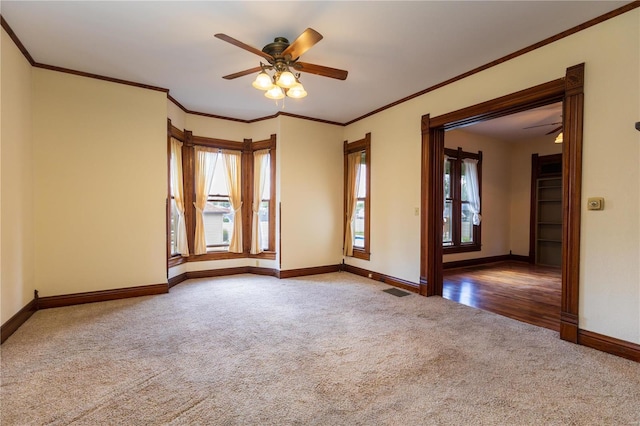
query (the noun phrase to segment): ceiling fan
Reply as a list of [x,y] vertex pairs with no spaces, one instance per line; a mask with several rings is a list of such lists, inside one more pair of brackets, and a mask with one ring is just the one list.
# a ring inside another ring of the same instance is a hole
[[562,122],[552,122],[554,123],[549,123],[531,126],[523,128],[523,130],[526,129],[536,128],[541,127],[559,125],[559,126],[548,132],[544,135],[549,135],[557,132],[561,130],[562,130]]
[[[289,43],[288,39],[281,37],[276,37],[273,42],[265,45],[261,51],[223,33],[215,34],[215,37],[262,57],[267,63],[260,62],[260,66],[223,76],[223,78],[229,80],[258,72],[259,73],[252,85],[258,89],[265,90],[265,96],[272,99],[282,99],[286,93],[287,97],[300,98],[307,95],[299,80],[300,74],[294,75],[291,70],[302,72],[343,80],[347,79],[348,71],[299,61],[299,57],[323,38],[321,34],[308,27],[293,43]],[[274,75],[270,76],[266,70],[274,71]]]

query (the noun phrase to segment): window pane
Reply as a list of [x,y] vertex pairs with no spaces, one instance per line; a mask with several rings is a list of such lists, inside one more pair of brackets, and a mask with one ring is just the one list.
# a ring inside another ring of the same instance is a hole
[[228,197],[210,197],[204,211],[204,222],[206,243],[209,250],[227,250],[233,229],[233,219],[234,215],[231,209]]
[[444,206],[443,223],[443,245],[448,246],[453,244],[452,235],[452,201],[446,201]]
[[473,243],[473,230],[472,217],[473,215],[469,207],[468,203],[462,203],[461,226],[461,243]]
[[354,221],[354,241],[353,246],[357,248],[364,248],[365,244],[365,201],[363,200],[358,200],[356,204],[356,209]]
[[269,200],[263,200],[260,205],[259,214],[259,226],[261,237],[261,250],[269,250]]
[[270,154],[266,157],[268,158],[267,165],[265,172],[264,183],[264,188],[263,193],[261,197],[262,200],[268,200],[270,199],[271,189],[271,184],[270,180],[271,176],[270,170]]
[[358,198],[365,198],[367,189],[366,186],[366,163],[365,165],[364,163],[360,165],[359,175],[358,188],[358,195],[357,193]]
[[214,172],[213,181],[211,186],[210,195],[229,195],[226,180],[226,167],[222,155],[218,155]]
[[170,227],[170,254],[177,254],[177,232],[178,212],[176,207],[175,200],[171,197],[171,204]]
[[452,198],[451,189],[451,161],[449,160],[445,162],[444,181],[444,194],[445,198]]

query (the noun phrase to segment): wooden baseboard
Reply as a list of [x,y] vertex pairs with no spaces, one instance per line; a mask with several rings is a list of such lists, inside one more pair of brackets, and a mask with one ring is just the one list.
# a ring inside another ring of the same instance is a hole
[[578,343],[585,346],[634,361],[640,362],[640,345],[585,330],[578,330]]
[[44,309],[68,306],[80,304],[106,301],[127,298],[168,293],[169,287],[167,283],[159,284],[107,290],[46,297],[39,298],[38,303],[38,309]]
[[36,293],[36,297],[32,300],[13,316],[1,326],[0,331],[0,343],[4,343],[6,339],[7,339],[23,324],[38,310],[38,304],[37,291]]
[[178,284],[188,279],[187,277],[187,273],[185,272],[183,273],[178,275],[170,278],[168,280],[168,285],[169,289]]
[[331,265],[315,267],[304,268],[287,270],[283,270],[279,271],[278,277],[282,279],[303,276],[314,275],[328,273],[337,272],[341,270],[342,265],[338,264],[336,265]]
[[443,262],[443,269],[450,269],[466,267],[475,266],[499,262],[510,261],[530,262],[530,258],[527,256],[516,255],[510,254],[494,256],[479,258],[456,261],[447,262]]
[[567,312],[561,312],[560,325],[560,339],[574,343],[578,343],[578,315]]
[[509,256],[509,260],[516,261],[524,262],[529,263],[533,263],[532,258],[528,257],[530,256],[518,255],[510,254]]
[[187,272],[179,276],[185,275],[185,278],[180,281],[181,282],[186,279],[203,278],[207,278],[233,275],[249,273],[252,274],[278,277],[278,272],[276,269],[247,266],[242,267],[226,268]]
[[420,285],[416,283],[398,278],[379,273],[350,265],[344,264],[342,269],[345,271],[381,282],[416,293],[420,293]]

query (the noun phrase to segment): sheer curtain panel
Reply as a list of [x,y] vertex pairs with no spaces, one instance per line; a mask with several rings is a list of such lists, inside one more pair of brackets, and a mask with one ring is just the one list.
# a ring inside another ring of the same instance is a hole
[[229,252],[238,253],[243,253],[242,226],[242,214],[241,210],[242,204],[241,165],[242,156],[240,151],[224,150],[222,152],[226,170],[227,183],[231,207],[234,213],[233,230],[230,240],[229,248]]
[[183,143],[172,137],[170,149],[171,151],[170,164],[171,192],[176,208],[178,216],[176,227],[176,243],[177,251],[180,255],[185,257],[189,255],[187,239],[183,190],[182,151]]
[[479,183],[477,165],[479,161],[472,159],[464,159],[463,162],[465,164],[467,181],[466,190],[469,203],[469,207],[473,214],[472,221],[473,225],[478,225],[481,223],[480,206]]
[[250,254],[258,254],[262,252],[262,246],[259,216],[259,212],[265,185],[266,175],[270,170],[269,164],[270,158],[269,149],[254,151],[254,184],[253,193],[252,216],[251,247]]
[[204,224],[204,211],[212,184],[218,153],[218,149],[209,148],[200,146],[195,146],[195,200],[194,205],[196,209],[196,220],[194,246],[194,251],[196,255],[207,253],[207,248]]
[[345,227],[344,255],[349,256],[353,256],[353,245],[354,235],[353,224],[357,201],[360,168],[362,155],[361,151],[348,154],[347,159],[347,183]]

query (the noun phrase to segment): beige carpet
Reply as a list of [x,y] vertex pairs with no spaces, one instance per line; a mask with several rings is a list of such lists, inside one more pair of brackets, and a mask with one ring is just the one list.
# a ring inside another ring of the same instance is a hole
[[169,294],[39,311],[1,346],[1,425],[159,425],[469,425],[640,425],[640,364],[559,340],[554,332],[441,299],[416,296],[396,297],[381,291],[389,286],[346,273],[338,273],[286,280],[248,275],[187,281],[173,288]]

